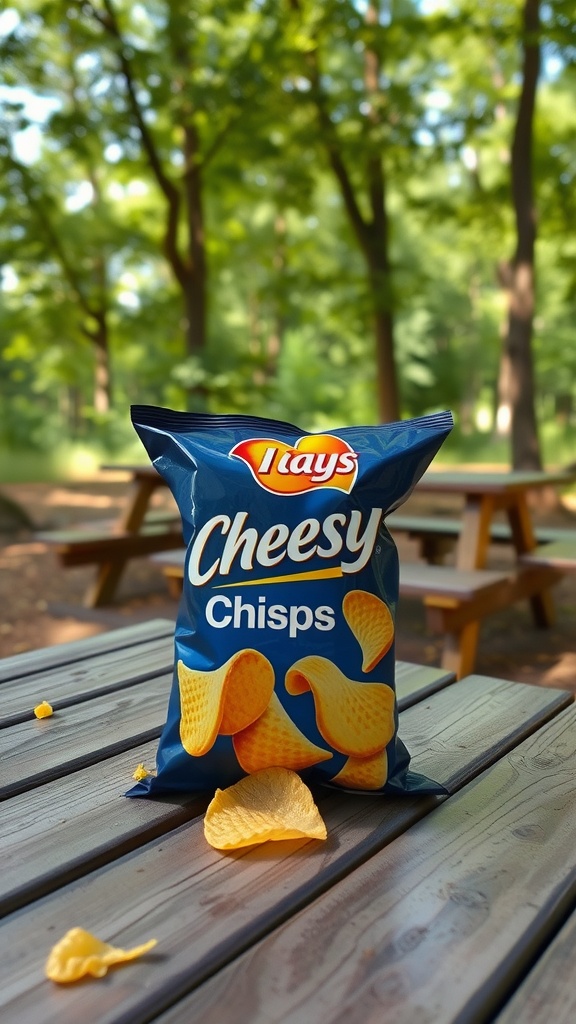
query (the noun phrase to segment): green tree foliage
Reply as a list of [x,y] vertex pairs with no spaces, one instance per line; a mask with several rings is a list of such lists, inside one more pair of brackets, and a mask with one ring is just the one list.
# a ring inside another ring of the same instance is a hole
[[[510,160],[521,79],[523,41],[520,0],[436,4],[298,0],[154,1],[143,5],[121,0],[14,0],[0,17],[0,58],[5,73],[0,95],[0,265],[4,267],[0,302],[0,445],[47,447],[63,436],[99,438],[110,447],[129,436],[127,404],[138,401],[275,415],[319,428],[338,421],[362,423],[451,405],[464,435],[488,428],[495,415],[500,358],[507,308],[497,271],[515,250]],[[574,391],[573,301],[576,279],[574,224],[574,30],[566,0],[556,0],[542,11],[542,69],[535,108],[532,156],[538,232],[532,350],[535,362],[537,414],[572,430]]]

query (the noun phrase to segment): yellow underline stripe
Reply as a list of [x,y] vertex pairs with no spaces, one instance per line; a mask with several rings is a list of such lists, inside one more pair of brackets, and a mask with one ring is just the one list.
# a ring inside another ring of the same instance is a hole
[[336,567],[310,571],[288,575],[246,580],[241,582],[218,585],[218,589],[234,588],[234,587],[291,582],[310,580],[327,579],[341,577],[343,574],[341,567]]

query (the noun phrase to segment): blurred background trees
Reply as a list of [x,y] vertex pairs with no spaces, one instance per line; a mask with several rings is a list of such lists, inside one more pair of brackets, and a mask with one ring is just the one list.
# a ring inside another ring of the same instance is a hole
[[133,401],[209,410],[250,412],[292,420],[310,429],[390,419],[450,406],[458,420],[454,442],[459,457],[503,459],[519,467],[574,458],[576,354],[574,338],[575,238],[576,31],[567,0],[482,0],[423,0],[222,0],[147,0],[146,4],[117,0],[12,0],[0,15],[0,270],[0,451],[35,451],[46,458],[66,441],[117,454],[133,442],[127,407]]

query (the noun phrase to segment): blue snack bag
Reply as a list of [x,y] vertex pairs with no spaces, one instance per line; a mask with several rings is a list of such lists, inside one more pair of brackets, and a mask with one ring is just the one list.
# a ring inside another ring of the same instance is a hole
[[131,419],[154,465],[170,487],[181,513],[186,550],[182,596],[175,631],[175,666],[166,724],[159,742],[156,776],[149,776],[130,790],[128,796],[221,789],[260,769],[276,766],[297,770],[307,782],[366,792],[441,792],[443,788],[409,769],[409,754],[399,737],[394,678],[394,627],[398,593],[398,555],[384,518],[407,498],[453,426],[450,412],[370,427],[344,427],[324,433],[309,433],[289,423],[244,415],[193,414],[146,406],[133,406]]

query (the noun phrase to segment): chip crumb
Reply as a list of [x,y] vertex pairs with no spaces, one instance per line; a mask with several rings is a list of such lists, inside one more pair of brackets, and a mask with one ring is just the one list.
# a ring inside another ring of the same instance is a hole
[[106,974],[110,966],[135,959],[153,948],[158,942],[154,939],[128,950],[121,949],[104,942],[82,928],[76,927],[69,930],[59,942],[52,948],[45,966],[45,973],[50,980],[60,983],[68,983],[76,981],[85,976],[102,977]]
[[37,719],[41,719],[52,716],[54,712],[53,708],[47,701],[43,701],[35,707],[34,710],[34,714]]
[[132,778],[136,781],[140,781],[145,778],[149,776],[153,776],[157,773],[154,771],[147,769],[143,763],[139,763],[133,773]]

